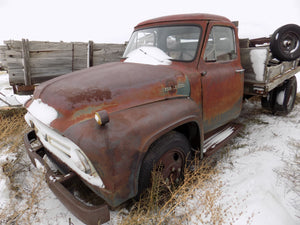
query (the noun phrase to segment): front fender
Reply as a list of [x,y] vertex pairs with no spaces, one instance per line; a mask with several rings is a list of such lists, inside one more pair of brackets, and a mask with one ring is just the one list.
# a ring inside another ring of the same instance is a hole
[[156,102],[139,106],[116,112],[109,114],[110,122],[104,126],[99,126],[93,119],[79,123],[67,129],[64,135],[69,138],[80,147],[91,161],[101,177],[106,187],[105,191],[92,187],[91,188],[104,198],[109,205],[116,206],[129,199],[135,196],[138,190],[138,179],[140,167],[145,154],[152,143],[160,137],[179,126],[191,122],[195,122],[202,131],[202,126],[201,109],[194,101],[188,98],[178,98]]

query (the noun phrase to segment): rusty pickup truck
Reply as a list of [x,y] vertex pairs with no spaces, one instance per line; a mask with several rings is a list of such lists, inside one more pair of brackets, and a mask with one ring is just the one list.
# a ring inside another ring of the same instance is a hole
[[162,17],[142,22],[136,26],[125,51],[121,62],[109,63],[78,71],[49,80],[37,87],[31,100],[26,103],[27,112],[25,119],[32,129],[24,138],[27,152],[34,166],[46,170],[46,179],[50,188],[72,213],[87,224],[103,223],[109,220],[109,207],[115,207],[136,196],[149,186],[152,171],[159,163],[163,177],[168,181],[178,182],[184,168],[186,159],[198,156],[202,158],[208,156],[218,149],[237,132],[239,125],[233,121],[240,115],[244,98],[255,95],[261,97],[262,107],[278,114],[287,114],[293,109],[297,88],[295,74],[300,71],[299,59],[300,53],[300,30],[298,25],[289,24],[278,29],[270,38],[247,39],[239,40],[236,24],[221,16],[205,14],[187,14]]

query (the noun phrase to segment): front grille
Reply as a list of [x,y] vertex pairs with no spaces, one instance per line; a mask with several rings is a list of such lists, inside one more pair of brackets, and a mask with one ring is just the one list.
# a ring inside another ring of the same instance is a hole
[[[92,164],[79,147],[69,139],[63,136],[54,130],[37,119],[28,112],[26,115],[26,120],[29,124],[33,123],[37,135],[39,139],[45,148],[52,154],[60,160],[65,164],[72,170],[78,174],[82,179],[93,185],[97,186],[101,188],[105,188],[102,180]],[[85,171],[79,168],[77,164],[74,163],[74,158],[70,157],[75,152],[80,154],[84,157],[90,168]]]

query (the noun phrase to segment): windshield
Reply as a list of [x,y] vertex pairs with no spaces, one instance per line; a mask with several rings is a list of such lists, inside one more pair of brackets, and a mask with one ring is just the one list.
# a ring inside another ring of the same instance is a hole
[[158,27],[139,30],[135,31],[131,37],[123,56],[125,59],[129,53],[138,48],[146,46],[151,47],[157,47],[169,56],[171,57],[171,60],[187,61],[191,61],[195,58],[201,33],[201,28],[197,26],[169,26],[165,27]]

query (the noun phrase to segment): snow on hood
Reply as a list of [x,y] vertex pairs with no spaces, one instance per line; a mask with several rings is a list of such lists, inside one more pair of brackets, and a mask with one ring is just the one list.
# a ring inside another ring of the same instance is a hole
[[169,56],[164,52],[160,49],[156,47],[143,46],[129,53],[127,59],[123,62],[132,63],[137,63],[153,65],[169,65],[173,62],[170,59],[172,58]]
[[[58,114],[56,110],[52,107],[42,102],[41,99],[35,99],[30,105],[27,109],[27,111],[31,113],[32,115],[43,123],[49,126],[51,122],[57,118],[58,116]],[[27,120],[27,118],[25,115],[25,119],[29,125],[29,123]]]

